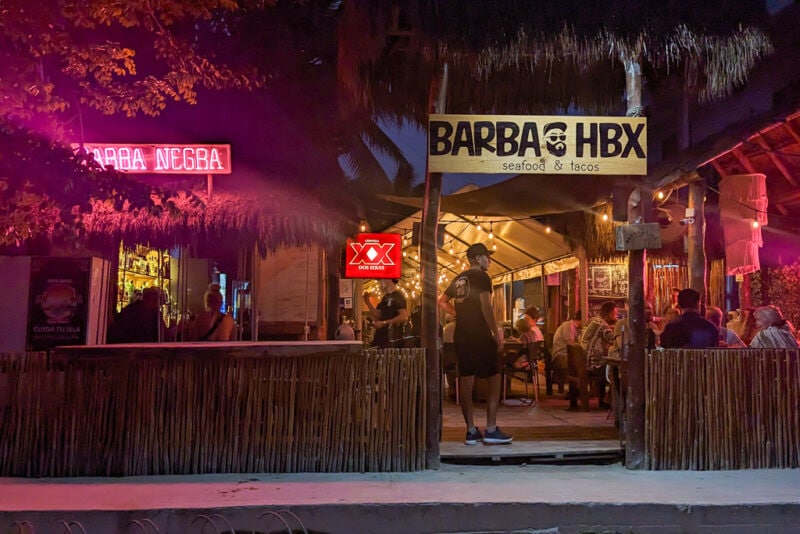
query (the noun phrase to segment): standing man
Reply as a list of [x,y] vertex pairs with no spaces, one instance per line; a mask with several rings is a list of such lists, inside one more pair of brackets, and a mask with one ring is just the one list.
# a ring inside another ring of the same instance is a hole
[[369,293],[364,293],[363,298],[369,309],[375,330],[372,346],[379,348],[389,348],[392,341],[403,340],[403,327],[408,318],[407,302],[405,296],[397,287],[398,279],[381,279],[380,284],[384,294],[376,308],[371,302]]
[[700,295],[695,289],[687,288],[680,291],[678,295],[678,303],[681,313],[678,319],[666,325],[660,337],[661,346],[665,348],[706,348],[718,346],[719,334],[718,328],[699,314]]
[[[503,349],[503,339],[493,312],[491,301],[492,285],[487,272],[491,253],[483,243],[470,245],[466,254],[471,267],[456,277],[438,301],[440,307],[456,317],[454,340],[459,373],[459,390],[462,412],[467,428],[465,445],[474,445],[479,441],[491,444],[511,443],[513,437],[502,432],[496,424],[497,411],[500,395],[499,355]],[[475,376],[488,379],[489,385],[485,434],[481,433],[474,424],[472,395]]]

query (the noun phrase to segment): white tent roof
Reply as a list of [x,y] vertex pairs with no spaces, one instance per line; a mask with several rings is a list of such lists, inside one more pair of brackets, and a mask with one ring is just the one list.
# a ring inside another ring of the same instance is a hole
[[[519,279],[539,276],[539,266],[556,260],[570,258],[572,252],[564,237],[532,218],[489,216],[464,216],[445,212],[440,214],[439,221],[444,227],[443,246],[437,249],[440,284],[444,285],[467,266],[466,249],[473,243],[483,243],[494,252],[488,274],[497,282],[502,281],[512,273],[520,273]],[[403,247],[405,255],[401,285],[405,287],[417,280],[420,269],[419,248],[413,244],[412,231],[414,224],[421,222],[421,210],[382,231],[390,233],[399,233],[404,236]],[[554,272],[573,267],[576,261],[568,261],[563,267],[545,268],[545,272]],[[469,186],[458,192],[478,189],[474,186]],[[494,237],[490,238],[490,231]]]

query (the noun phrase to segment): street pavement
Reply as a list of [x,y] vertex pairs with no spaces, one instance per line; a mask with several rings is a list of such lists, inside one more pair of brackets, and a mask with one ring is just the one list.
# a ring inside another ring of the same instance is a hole
[[[284,522],[262,530],[260,524],[286,510],[298,526],[318,532],[552,532],[556,533],[666,532],[800,532],[800,469],[716,471],[630,471],[619,465],[514,465],[472,466],[443,464],[440,470],[409,473],[261,474],[233,474],[107,478],[43,479],[0,478],[0,532],[23,532],[16,526],[26,522],[35,527],[34,533],[67,532],[60,521],[79,523],[86,532],[139,532],[144,519],[153,523],[150,532],[201,532],[202,517],[216,516],[216,531],[286,531]],[[209,522],[206,532],[214,532]]]

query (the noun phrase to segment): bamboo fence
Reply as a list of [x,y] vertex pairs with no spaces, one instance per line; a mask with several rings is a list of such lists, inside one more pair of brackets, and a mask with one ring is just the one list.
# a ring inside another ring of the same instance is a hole
[[410,471],[425,469],[425,358],[423,349],[366,350],[360,354],[326,354],[257,358],[103,358],[58,360],[43,353],[0,355],[0,476],[35,477],[115,476],[177,474],[257,472],[331,472]]
[[766,468],[800,468],[800,351],[776,349],[720,349],[688,350],[674,349],[653,351],[648,354],[645,379],[646,399],[645,443],[647,468],[657,470],[720,470]]

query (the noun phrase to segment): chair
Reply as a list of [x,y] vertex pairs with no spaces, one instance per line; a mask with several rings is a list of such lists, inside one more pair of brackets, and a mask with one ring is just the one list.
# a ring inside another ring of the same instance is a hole
[[[567,347],[567,356],[568,360],[567,367],[567,381],[569,382],[571,393],[574,387],[578,393],[581,408],[585,411],[589,411],[589,382],[587,369],[585,352],[581,346],[577,344],[569,344]],[[569,407],[574,408],[574,399],[571,398]]]
[[[525,344],[517,356],[525,356],[524,366],[519,368],[513,366],[513,361],[504,363],[502,371],[503,379],[503,402],[507,401],[508,381],[511,378],[520,378],[523,382],[525,386],[525,395],[524,399],[520,404],[524,406],[529,405],[534,406],[538,404],[538,392],[539,388],[538,373],[538,361],[542,355],[542,341]],[[533,389],[533,399],[530,398],[530,393],[528,388],[529,380]]]

